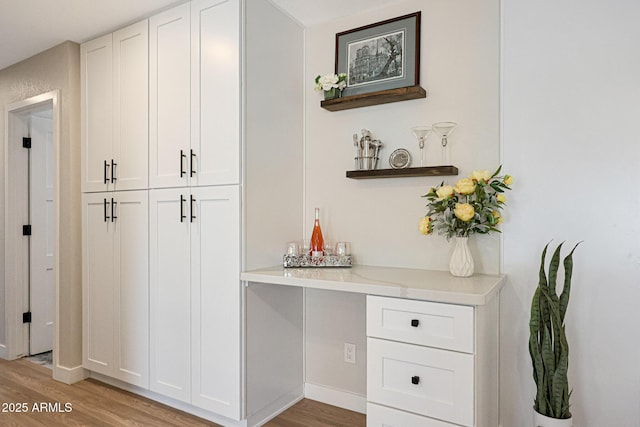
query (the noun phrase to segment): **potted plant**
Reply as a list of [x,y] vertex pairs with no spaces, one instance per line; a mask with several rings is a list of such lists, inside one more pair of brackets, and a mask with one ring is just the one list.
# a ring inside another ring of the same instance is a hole
[[324,90],[324,99],[327,100],[336,98],[340,96],[342,91],[346,86],[346,73],[341,73],[337,74],[328,74],[323,76],[319,75],[315,78],[315,90],[317,91]]
[[568,386],[568,363],[569,349],[565,331],[564,321],[570,294],[573,263],[572,256],[579,242],[564,259],[564,283],[562,292],[559,296],[556,292],[556,283],[560,259],[561,243],[556,249],[549,264],[548,277],[545,273],[545,257],[549,244],[546,245],[542,253],[538,285],[534,294],[531,306],[529,350],[533,367],[533,375],[537,388],[536,396],[534,402],[534,426],[539,427],[572,427],[572,421],[569,400],[571,393]]
[[487,170],[477,170],[472,172],[471,176],[458,180],[454,186],[446,185],[442,182],[439,187],[430,189],[428,193],[423,196],[428,200],[426,215],[420,219],[419,229],[422,234],[427,235],[436,232],[440,235],[445,235],[448,241],[455,236],[456,242],[449,266],[451,274],[458,277],[467,277],[472,275],[474,271],[474,263],[468,245],[468,237],[474,233],[485,234],[492,232],[500,232],[499,225],[503,220],[500,212],[506,203],[505,191],[510,189],[513,179],[510,175],[499,176],[502,165],[493,174]]

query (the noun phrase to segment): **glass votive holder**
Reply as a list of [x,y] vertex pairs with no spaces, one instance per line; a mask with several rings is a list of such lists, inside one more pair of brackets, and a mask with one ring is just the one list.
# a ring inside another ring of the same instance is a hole
[[334,247],[331,241],[326,241],[325,240],[323,250],[324,248],[324,255],[333,255],[334,253]]
[[292,241],[287,243],[287,247],[286,254],[289,255],[296,255],[296,256],[300,254],[300,250],[299,243],[297,242]]
[[336,255],[351,255],[351,250],[350,243],[348,242],[337,242],[336,245],[336,250],[335,248]]

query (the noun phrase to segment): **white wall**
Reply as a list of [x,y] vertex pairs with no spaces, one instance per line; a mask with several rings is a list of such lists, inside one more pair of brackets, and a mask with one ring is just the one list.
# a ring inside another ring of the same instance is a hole
[[[79,45],[72,42],[66,42],[0,71],[0,111],[5,114],[6,105],[57,89],[60,90],[61,117],[60,122],[59,172],[60,216],[58,227],[60,236],[64,236],[59,246],[60,284],[57,304],[59,313],[59,358],[56,365],[64,367],[78,367],[81,363],[81,254],[81,241],[80,176],[79,172],[80,156],[80,64]],[[5,182],[4,170],[0,175],[0,238],[4,242]],[[4,344],[5,335],[4,296],[4,273],[0,277],[0,338],[0,344]],[[0,151],[0,165],[4,168],[5,121],[3,117],[0,121],[0,136],[3,147]],[[4,272],[4,243],[0,245],[0,271]]]
[[502,293],[501,418],[503,427],[530,426],[534,389],[527,346],[530,299],[536,286],[540,252],[551,238],[554,245],[566,239],[568,247],[578,241],[585,240],[574,255],[574,282],[566,321],[570,350],[569,382],[573,392],[571,404],[575,425],[580,427],[637,426],[640,421],[640,311],[636,308],[640,297],[640,227],[635,216],[640,208],[639,176],[640,146],[638,127],[640,112],[640,56],[637,49],[640,36],[640,3],[623,0],[605,2],[593,0],[540,1],[504,0],[503,137],[504,163],[515,176],[515,187],[509,205],[509,218],[504,228],[504,270],[509,280]]
[[[442,181],[443,177],[354,180],[345,178],[345,171],[354,169],[352,135],[366,127],[385,144],[380,167],[388,167],[388,156],[398,147],[408,148],[414,158],[414,165],[419,165],[418,145],[411,132],[410,127],[444,121],[456,121],[460,125],[450,140],[453,161],[463,177],[475,169],[493,169],[499,161],[499,0],[410,0],[398,4],[308,28],[306,34],[306,78],[305,213],[306,239],[310,236],[315,206],[321,208],[321,223],[325,240],[351,242],[356,263],[365,264],[447,270],[451,246],[444,237],[420,235],[417,229],[418,219],[425,214],[425,201],[420,196]],[[335,33],[422,10],[421,84],[429,94],[427,98],[330,113],[320,107],[321,93],[313,92],[313,82],[316,75],[334,71]],[[347,299],[328,293],[306,292],[307,381],[361,394],[365,383],[365,348],[359,348],[358,363],[352,366],[340,361],[339,375],[332,375],[323,365],[322,360],[343,360],[343,341],[359,343],[365,333],[364,322],[355,322],[350,319],[364,319],[364,299]],[[497,273],[499,268],[499,237],[479,237],[471,239],[478,272]],[[427,164],[440,158],[438,138],[433,134],[428,141]],[[336,308],[348,305],[351,311],[342,316]],[[340,336],[336,337],[333,325],[340,325]],[[452,184],[459,177],[445,177]]]

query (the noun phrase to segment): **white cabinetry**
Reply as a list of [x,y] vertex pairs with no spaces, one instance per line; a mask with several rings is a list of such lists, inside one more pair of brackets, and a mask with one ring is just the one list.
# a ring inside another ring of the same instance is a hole
[[150,215],[151,333],[151,390],[234,419],[240,418],[241,351],[241,290],[239,286],[240,256],[240,198],[238,186],[223,186],[150,190]]
[[[447,426],[460,425],[472,427],[497,424],[497,405],[490,407],[490,399],[481,396],[493,396],[493,403],[497,397],[497,384],[493,369],[497,355],[497,313],[495,302],[477,307],[373,296],[367,296],[367,426],[403,426],[408,425]],[[487,323],[487,317],[493,319],[491,323]],[[396,418],[395,422],[390,422],[390,418]]]
[[85,368],[143,387],[148,387],[148,215],[148,191],[129,191],[125,192],[93,193],[83,195],[83,364]]
[[82,120],[82,192],[140,189],[148,188],[148,21],[143,21],[81,45]]
[[240,5],[238,0],[194,0],[150,18],[150,187],[155,188],[240,184]]

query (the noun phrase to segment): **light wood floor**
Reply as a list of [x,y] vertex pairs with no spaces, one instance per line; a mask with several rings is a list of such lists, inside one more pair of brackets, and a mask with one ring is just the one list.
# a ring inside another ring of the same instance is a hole
[[[62,384],[51,379],[51,370],[23,359],[9,362],[0,359],[0,426],[94,426],[98,427],[103,426],[217,426],[215,424],[144,398],[90,379],[71,385]],[[366,423],[364,415],[305,399],[265,425],[271,427],[364,427]],[[42,403],[52,403],[48,407],[51,412],[39,412],[33,407]],[[16,412],[20,405],[26,402],[27,412]],[[65,404],[70,404],[72,411],[65,412]]]

